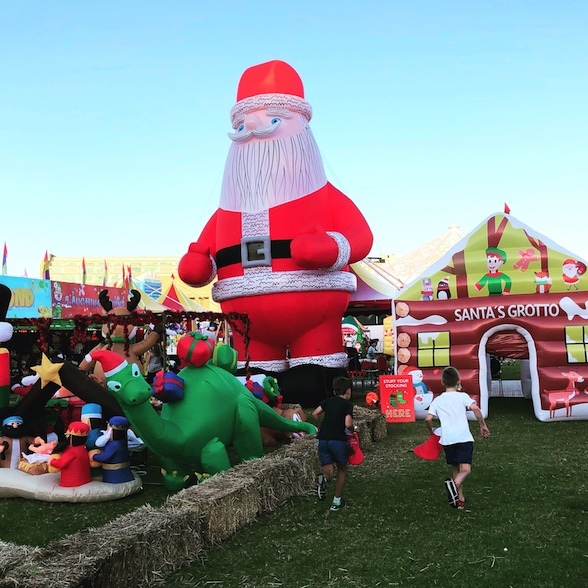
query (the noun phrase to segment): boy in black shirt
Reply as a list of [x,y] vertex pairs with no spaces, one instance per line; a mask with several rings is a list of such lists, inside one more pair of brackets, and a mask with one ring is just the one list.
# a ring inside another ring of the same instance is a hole
[[[340,510],[345,504],[341,499],[345,483],[347,470],[347,449],[348,445],[347,432],[353,432],[353,405],[350,401],[351,395],[351,381],[346,377],[338,377],[333,380],[333,395],[323,402],[313,411],[312,416],[319,429],[318,436],[318,450],[322,473],[317,478],[317,495],[320,501],[325,499],[327,482],[334,478],[334,464],[337,464],[337,476],[333,501],[330,510]],[[319,422],[319,416],[324,413],[321,425]]]

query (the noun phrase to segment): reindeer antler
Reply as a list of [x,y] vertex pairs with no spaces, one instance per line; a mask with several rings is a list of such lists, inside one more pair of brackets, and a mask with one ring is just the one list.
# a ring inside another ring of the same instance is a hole
[[139,291],[133,289],[130,291],[130,295],[131,294],[127,303],[127,308],[130,312],[134,311],[137,307],[141,299],[141,295]]
[[108,295],[108,290],[104,288],[99,294],[98,298],[101,305],[103,309],[107,312],[111,311],[113,307],[113,305]]

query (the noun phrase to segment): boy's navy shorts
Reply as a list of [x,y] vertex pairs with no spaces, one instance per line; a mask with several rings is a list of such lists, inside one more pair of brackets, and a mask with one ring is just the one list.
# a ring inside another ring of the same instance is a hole
[[450,465],[466,464],[471,464],[473,456],[473,442],[469,442],[457,443],[455,444],[444,446],[444,450],[446,458],[446,463]]
[[321,466],[328,465],[335,463],[339,464],[343,466],[347,465],[348,460],[347,449],[347,441],[337,440],[318,440],[318,453]]

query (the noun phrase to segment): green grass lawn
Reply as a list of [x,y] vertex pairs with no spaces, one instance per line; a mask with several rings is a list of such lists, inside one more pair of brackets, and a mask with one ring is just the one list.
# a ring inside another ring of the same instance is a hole
[[501,366],[502,378],[504,380],[520,380],[520,360],[512,360],[510,361],[504,361]]
[[208,553],[206,561],[187,567],[165,581],[164,587],[204,586],[228,588],[261,587],[275,588],[306,587],[373,587],[396,586],[459,588],[585,587],[588,567],[588,535],[585,530],[588,510],[586,422],[542,423],[535,419],[530,401],[519,399],[490,399],[488,425],[493,436],[484,442],[479,438],[477,423],[471,423],[476,441],[472,476],[465,486],[468,507],[464,512],[449,508],[443,483],[449,470],[442,457],[434,462],[421,461],[410,450],[427,438],[424,422],[390,425],[388,438],[366,449],[365,463],[351,470],[346,493],[349,507],[339,512],[328,512],[328,502],[318,502],[312,494],[289,501],[279,511],[265,516]]
[[[318,502],[313,493],[291,500],[207,552],[205,560],[183,568],[159,584],[163,587],[205,586],[211,588],[387,587],[392,586],[459,588],[566,588],[585,587],[588,567],[588,534],[585,527],[588,514],[588,455],[585,438],[588,424],[584,421],[543,423],[534,418],[531,401],[520,398],[490,398],[488,423],[492,436],[487,440],[480,439],[475,421],[470,424],[476,438],[472,476],[465,485],[468,508],[463,512],[448,507],[443,481],[450,471],[442,456],[435,462],[418,460],[410,450],[427,438],[424,422],[389,425],[386,439],[364,448],[365,463],[351,469],[345,496],[348,506],[338,513],[328,511],[329,501]],[[157,507],[167,496],[153,470],[153,485],[147,485],[144,492],[119,501],[90,505],[51,504],[15,499],[0,501],[0,539],[22,544],[41,545],[49,542],[46,538],[98,525],[147,501]]]

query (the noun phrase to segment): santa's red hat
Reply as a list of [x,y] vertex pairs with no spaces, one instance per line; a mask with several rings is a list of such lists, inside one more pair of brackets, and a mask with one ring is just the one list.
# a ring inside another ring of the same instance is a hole
[[587,268],[585,264],[581,261],[568,258],[563,262],[562,266],[569,265],[574,265],[576,266],[578,275],[582,275],[586,272]]
[[253,66],[245,70],[240,79],[237,92],[237,102],[230,111],[231,123],[235,129],[238,124],[240,117],[250,112],[267,108],[281,108],[303,114],[309,122],[313,113],[310,105],[304,98],[304,88],[299,74],[288,64],[278,59]]
[[87,354],[85,358],[88,363],[95,361],[99,361],[102,366],[104,374],[107,378],[117,373],[129,365],[127,361],[116,353],[109,350],[98,350]]

